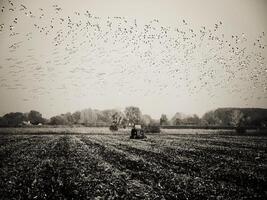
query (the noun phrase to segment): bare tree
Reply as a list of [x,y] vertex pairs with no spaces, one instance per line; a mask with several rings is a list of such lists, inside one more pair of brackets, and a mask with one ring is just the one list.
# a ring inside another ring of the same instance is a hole
[[134,124],[140,123],[141,119],[141,114],[142,116],[140,109],[138,107],[130,106],[131,107],[126,107],[125,110],[125,115],[128,120],[129,123]]
[[232,114],[231,115],[231,120],[230,124],[235,127],[237,127],[241,126],[241,124],[244,118],[244,114],[239,110],[233,110]]
[[94,110],[93,110],[90,108],[86,109],[85,109],[81,111],[81,116],[80,118],[82,123],[87,124],[91,124],[91,125],[96,123],[97,119],[97,115]]
[[169,125],[169,122],[167,117],[166,114],[162,114],[160,120],[160,125]]

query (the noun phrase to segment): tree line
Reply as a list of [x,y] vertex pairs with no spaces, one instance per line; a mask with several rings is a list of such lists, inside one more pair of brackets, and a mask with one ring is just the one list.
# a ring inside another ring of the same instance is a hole
[[130,126],[134,124],[140,124],[144,126],[192,126],[230,126],[234,127],[243,126],[248,126],[267,127],[267,109],[253,108],[220,108],[207,112],[201,117],[195,114],[193,115],[188,115],[178,112],[171,118],[169,120],[166,114],[162,114],[159,120],[153,119],[150,115],[142,114],[140,108],[133,106],[128,106],[122,111],[115,109],[98,110],[89,108],[72,113],[68,112],[67,113],[54,116],[49,119],[45,119],[40,112],[33,110],[27,113],[15,112],[8,113],[1,117],[0,118],[0,127],[11,127],[37,125],[73,125],[96,126],[109,126],[113,123],[115,123],[122,127]]
[[0,118],[0,127],[11,127],[33,125],[74,125],[97,126],[109,126],[115,122],[121,126],[125,127],[129,125],[136,124],[148,125],[157,123],[157,120],[152,119],[149,115],[143,115],[138,107],[132,106],[128,106],[130,107],[126,107],[124,111],[122,111],[115,109],[98,110],[89,108],[74,112],[74,113],[67,112],[67,113],[54,116],[49,119],[45,119],[40,112],[33,110],[27,113],[18,112],[14,112],[8,113],[1,117]]

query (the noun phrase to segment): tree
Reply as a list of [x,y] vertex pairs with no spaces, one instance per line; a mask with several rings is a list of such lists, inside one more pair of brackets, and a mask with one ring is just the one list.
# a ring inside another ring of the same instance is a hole
[[63,116],[65,115],[57,115],[59,116],[55,116],[50,119],[50,124],[55,125],[67,125],[68,123],[67,119]]
[[68,122],[68,124],[73,124],[74,122],[74,120],[71,113],[69,112],[63,115],[63,116]]
[[2,117],[0,117],[0,127],[4,127],[8,126],[8,122],[6,118]]
[[112,118],[112,122],[119,125],[123,117],[119,112],[115,112],[111,117]]
[[164,114],[162,114],[160,118],[160,125],[169,125],[169,122],[167,116]]
[[144,114],[146,115],[142,115],[141,118],[141,124],[145,126],[151,125],[154,121],[153,120],[150,115]]
[[183,123],[183,119],[187,116],[182,113],[177,112],[171,119],[171,122],[169,122],[173,125],[180,125]]
[[37,125],[40,123],[44,123],[45,120],[42,118],[42,114],[40,112],[33,110],[31,110],[28,114],[27,116],[29,121],[32,123],[30,124]]
[[235,127],[237,127],[241,126],[244,120],[244,114],[239,110],[233,110],[232,114],[231,115],[231,119],[230,124]]
[[81,116],[81,112],[79,111],[77,111],[72,114],[72,119],[74,124],[78,124],[80,120]]
[[138,107],[130,106],[128,107],[126,107],[125,110],[125,115],[129,123],[133,124],[137,124],[141,122],[141,112],[139,108]]
[[99,111],[98,113],[98,117],[100,122],[106,122],[104,123],[111,125],[109,124],[115,123],[119,125],[122,121],[124,117],[125,118],[124,114],[119,110],[115,109],[109,109],[107,110]]
[[126,128],[127,124],[127,120],[124,116],[121,121],[121,126],[125,128]]
[[190,116],[184,119],[183,118],[183,123],[186,124],[197,125],[201,124],[201,121],[199,117],[195,114],[192,116]]
[[16,126],[20,126],[18,125],[22,124],[22,122],[27,120],[27,117],[25,116],[26,115],[20,112],[16,112],[14,113],[12,112],[4,115],[2,120],[3,120],[6,125],[7,123],[7,126],[15,127]]
[[172,119],[172,124],[175,125],[181,125],[183,123],[182,119],[178,118],[177,118],[173,120]]
[[90,108],[86,109],[85,109],[81,111],[81,119],[80,117],[81,123],[87,124],[91,124],[92,125],[96,123],[97,119],[97,115],[95,111]]
[[204,123],[204,124],[209,125],[221,125],[222,123],[222,122],[218,117],[214,111],[210,111],[206,113],[205,113],[202,118],[202,119]]

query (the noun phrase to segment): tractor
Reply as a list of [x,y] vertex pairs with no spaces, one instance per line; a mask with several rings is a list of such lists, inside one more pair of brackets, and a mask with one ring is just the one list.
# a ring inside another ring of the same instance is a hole
[[131,131],[131,134],[130,139],[145,139],[146,137],[144,133],[144,131],[141,126],[142,125],[134,125]]

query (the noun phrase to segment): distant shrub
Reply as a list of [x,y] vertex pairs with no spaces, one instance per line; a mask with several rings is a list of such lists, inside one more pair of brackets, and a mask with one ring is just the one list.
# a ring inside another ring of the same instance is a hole
[[2,117],[0,117],[0,127],[7,127],[8,126],[8,122],[6,118]]
[[112,131],[118,131],[118,126],[116,125],[112,125],[108,128]]
[[28,122],[29,120],[31,124],[36,125],[41,124],[39,123],[44,123],[45,121],[45,119],[43,118],[41,113],[37,111],[33,110],[32,110],[27,114],[28,118]]

